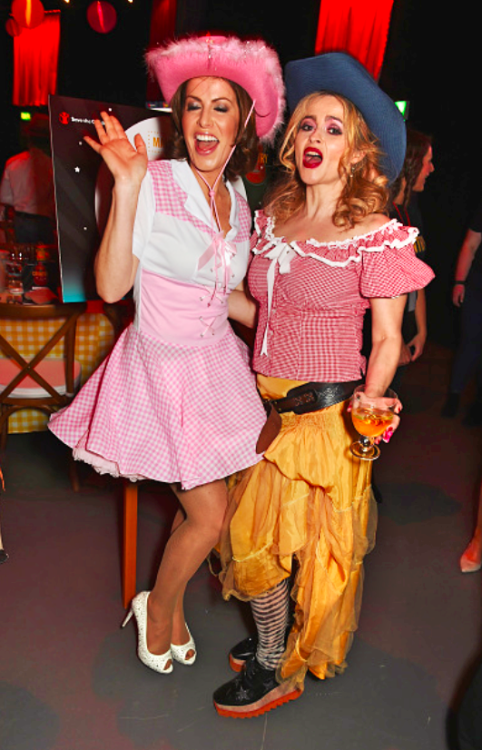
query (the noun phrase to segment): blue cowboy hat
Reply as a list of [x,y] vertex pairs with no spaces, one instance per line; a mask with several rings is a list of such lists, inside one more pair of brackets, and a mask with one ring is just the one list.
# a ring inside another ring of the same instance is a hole
[[318,91],[324,91],[342,96],[351,101],[361,113],[368,126],[379,142],[384,155],[381,164],[384,173],[392,184],[400,172],[404,162],[406,146],[406,129],[404,120],[400,112],[390,97],[381,90],[373,78],[359,62],[346,53],[335,52],[290,62],[285,66],[285,82],[289,107],[292,113],[302,98]]

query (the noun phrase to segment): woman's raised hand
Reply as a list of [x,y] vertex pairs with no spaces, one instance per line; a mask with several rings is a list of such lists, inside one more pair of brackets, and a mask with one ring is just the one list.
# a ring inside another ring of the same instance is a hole
[[135,135],[133,147],[129,141],[123,128],[117,118],[105,112],[101,112],[102,121],[95,118],[94,125],[99,139],[99,143],[87,135],[83,139],[102,157],[117,183],[135,184],[140,185],[147,171],[147,149],[145,143],[140,134]]

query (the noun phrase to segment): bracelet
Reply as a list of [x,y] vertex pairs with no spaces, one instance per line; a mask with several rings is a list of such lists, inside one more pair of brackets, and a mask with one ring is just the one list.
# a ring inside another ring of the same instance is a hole
[[460,285],[465,286],[467,282],[459,280],[455,280],[453,285]]

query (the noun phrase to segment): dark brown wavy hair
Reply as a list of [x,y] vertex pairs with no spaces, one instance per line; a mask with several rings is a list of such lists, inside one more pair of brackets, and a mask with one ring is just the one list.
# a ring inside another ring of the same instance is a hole
[[401,204],[405,210],[410,200],[413,188],[419,175],[423,165],[423,160],[432,144],[432,138],[429,136],[411,128],[407,128],[407,145],[406,154],[402,170],[396,181],[394,182],[391,191],[393,201],[401,191],[403,184],[403,180],[405,180],[405,185]]
[[[301,100],[290,118],[280,150],[279,159],[282,170],[280,177],[267,196],[265,211],[279,222],[284,222],[304,205],[306,194],[306,187],[300,178],[296,167],[294,144],[301,122],[309,113],[312,102],[321,96],[333,96],[342,104],[344,111],[344,126],[347,148],[340,161],[339,173],[345,184],[333,215],[333,223],[340,228],[349,228],[360,222],[369,214],[386,212],[389,197],[388,178],[382,173],[381,162],[383,154],[377,139],[371,132],[360,112],[350,101],[339,95],[326,91],[321,91],[309,95]],[[355,152],[363,153],[362,159],[354,165],[350,162]]]
[[[239,113],[238,131],[236,135],[236,147],[225,169],[226,178],[230,180],[248,173],[255,167],[258,156],[258,138],[256,132],[255,110],[253,110],[245,129],[244,124],[252,106],[252,101],[245,89],[228,79],[224,79],[233,89],[238,107]],[[188,154],[182,130],[182,117],[185,105],[187,81],[178,88],[171,101],[172,117],[174,128],[174,132],[167,150],[167,158],[180,159],[188,159]]]

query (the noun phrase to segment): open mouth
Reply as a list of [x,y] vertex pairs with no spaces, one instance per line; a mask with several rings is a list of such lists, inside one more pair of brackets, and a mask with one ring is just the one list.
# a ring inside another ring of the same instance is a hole
[[321,164],[323,160],[323,155],[318,149],[310,148],[304,151],[303,156],[303,166],[307,168],[313,169],[317,167]]
[[200,154],[204,154],[211,153],[215,149],[219,142],[217,138],[211,135],[205,134],[198,134],[195,137],[195,141],[196,149]]

